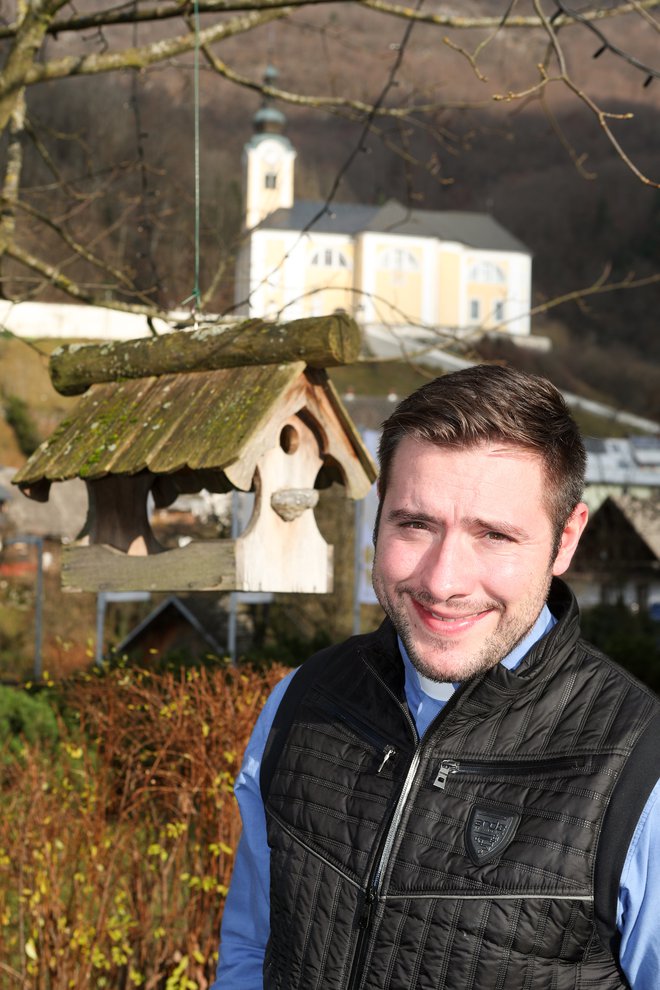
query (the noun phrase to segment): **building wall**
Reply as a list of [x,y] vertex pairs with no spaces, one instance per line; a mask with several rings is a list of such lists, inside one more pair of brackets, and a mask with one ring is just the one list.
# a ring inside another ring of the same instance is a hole
[[462,250],[460,245],[442,244],[438,245],[435,269],[438,289],[437,312],[437,321],[440,326],[452,328],[462,325],[464,321],[462,300],[464,296],[463,277],[463,267],[461,261]]
[[346,235],[337,235],[327,234],[305,239],[304,287],[305,291],[304,307],[305,315],[318,316],[340,309],[352,314],[355,303],[354,285],[355,273],[355,247],[353,239]]
[[477,251],[456,243],[377,232],[364,232],[356,235],[270,230],[263,228],[252,233],[251,281],[252,291],[250,315],[269,317],[276,314],[288,319],[320,315],[342,309],[364,324],[447,329],[500,329],[503,333],[530,334],[530,263],[527,257],[511,252]]
[[[145,316],[80,304],[25,302],[16,303],[0,300],[0,324],[19,337],[37,339],[79,339],[128,340],[149,336],[151,332]],[[156,320],[155,324],[159,332],[167,332],[171,327],[164,321]]]
[[271,213],[280,208],[289,208],[293,205],[294,183],[294,166],[296,153],[288,140],[280,135],[263,134],[254,136],[245,148],[243,162],[245,214],[245,224],[248,229],[252,229]]

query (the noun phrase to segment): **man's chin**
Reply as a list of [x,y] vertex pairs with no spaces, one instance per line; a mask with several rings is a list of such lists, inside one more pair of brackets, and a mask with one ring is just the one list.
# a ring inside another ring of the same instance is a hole
[[497,651],[486,641],[479,644],[471,650],[467,644],[459,645],[453,640],[446,641],[437,636],[430,642],[424,637],[414,638],[409,635],[401,636],[412,664],[419,673],[430,680],[455,683],[470,679],[496,665],[500,658]]
[[419,655],[408,650],[408,654],[411,662],[419,674],[430,680],[442,683],[455,683],[464,680],[466,676],[462,664],[452,657],[428,658],[422,659]]

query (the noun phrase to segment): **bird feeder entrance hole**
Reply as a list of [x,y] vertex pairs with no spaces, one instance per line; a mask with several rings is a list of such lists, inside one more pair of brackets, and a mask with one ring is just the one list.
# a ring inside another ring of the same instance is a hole
[[235,540],[208,540],[169,550],[161,546],[151,528],[147,510],[149,495],[158,478],[148,471],[132,476],[111,476],[87,482],[89,497],[88,518],[80,540],[66,550],[62,581],[68,590],[89,591],[140,590],[219,590],[325,593],[332,591],[333,569],[333,548],[326,543],[317,527],[314,511],[320,495],[314,487],[323,463],[316,432],[295,414],[282,425],[276,445],[264,451],[257,461],[251,487],[255,493],[253,513],[243,533]]

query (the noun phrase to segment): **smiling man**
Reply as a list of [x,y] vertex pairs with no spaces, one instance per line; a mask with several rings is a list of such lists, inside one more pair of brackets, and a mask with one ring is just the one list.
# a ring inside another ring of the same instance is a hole
[[532,451],[488,441],[459,451],[406,437],[397,447],[382,504],[373,579],[378,599],[395,626],[416,669],[432,680],[456,682],[471,678],[499,662],[531,629],[545,604],[553,575],[562,574],[567,568],[587,519],[587,508],[582,502],[572,509],[555,545],[554,523],[545,500],[546,480],[542,457]]
[[559,392],[546,380],[499,367],[479,366],[434,380],[403,401],[384,425],[380,446],[379,509],[372,581],[387,618],[377,632],[349,640],[312,657],[275,689],[256,725],[236,787],[244,828],[224,917],[216,989],[231,990],[572,990],[598,985],[599,990],[656,990],[660,985],[660,929],[655,904],[660,891],[660,748],[657,698],[580,638],[578,608],[562,580],[588,518],[582,495],[585,459],[583,442]]

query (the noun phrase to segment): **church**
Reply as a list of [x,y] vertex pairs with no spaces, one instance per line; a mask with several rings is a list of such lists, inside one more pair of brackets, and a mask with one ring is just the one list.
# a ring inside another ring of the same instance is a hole
[[[530,335],[531,277],[531,252],[488,213],[411,209],[392,199],[381,205],[296,200],[294,195],[296,150],[284,133],[286,117],[266,98],[253,118],[254,132],[243,152],[244,238],[237,262],[235,311],[238,315],[290,320],[345,310],[367,331],[390,330],[418,337],[428,331],[463,338],[494,331],[522,339]],[[264,80],[271,85],[277,73],[269,68]]]

